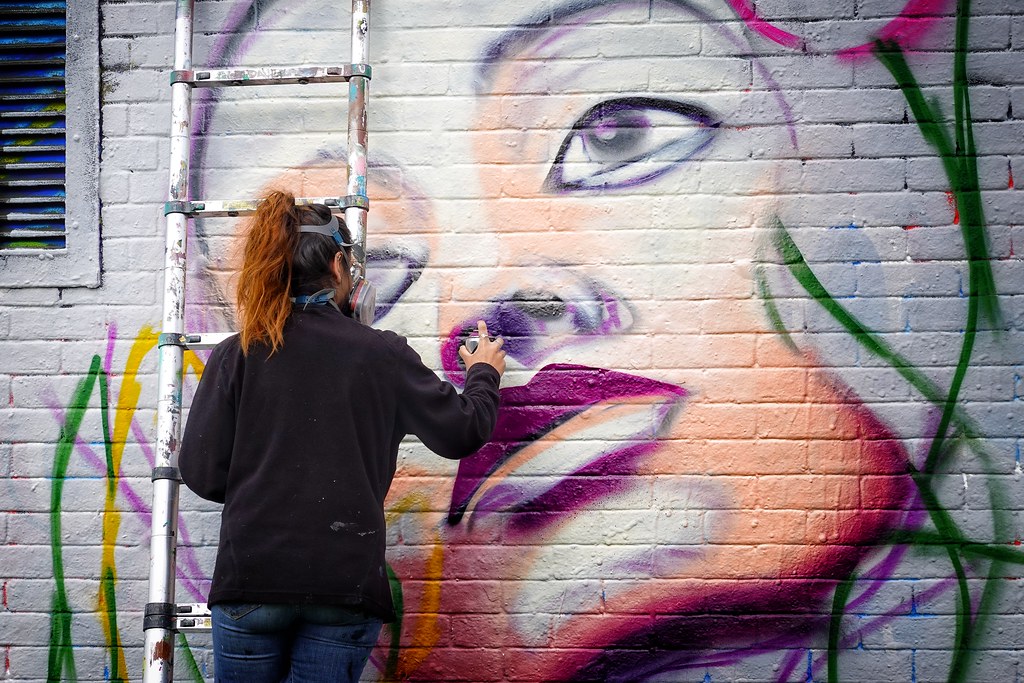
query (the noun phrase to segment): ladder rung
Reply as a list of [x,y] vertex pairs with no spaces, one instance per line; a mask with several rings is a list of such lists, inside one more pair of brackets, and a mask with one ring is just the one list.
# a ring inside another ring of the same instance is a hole
[[171,72],[170,83],[187,83],[195,87],[218,87],[326,83],[345,82],[356,76],[371,78],[372,68],[366,64],[351,64],[340,66],[324,66],[281,68],[275,67],[248,69],[196,70],[175,70]]
[[234,335],[234,332],[225,332],[223,333],[183,334],[173,333],[164,333],[159,335],[158,340],[158,346],[162,347],[168,345],[180,346],[189,350],[210,350],[229,337]]
[[[196,200],[198,201],[165,202],[164,214],[179,213],[192,217],[232,217],[244,215],[250,215],[256,211],[260,200]],[[294,203],[299,206],[314,204],[322,204],[330,207],[333,213],[343,213],[346,208],[352,207],[369,209],[369,201],[367,197],[359,195],[340,197],[297,198]]]
[[188,632],[207,631],[212,628],[211,614],[210,610],[206,604],[198,603],[189,603],[175,605],[175,630]]

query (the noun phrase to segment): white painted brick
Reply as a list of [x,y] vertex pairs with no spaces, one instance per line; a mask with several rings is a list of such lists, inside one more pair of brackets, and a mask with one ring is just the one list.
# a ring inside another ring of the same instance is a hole
[[645,63],[645,67],[638,77],[641,84],[645,79],[653,93],[668,92],[733,91],[748,88],[752,82],[750,63],[744,59],[692,57],[680,57],[668,59],[655,59]]
[[1014,142],[1021,139],[1024,134],[1024,122],[1015,121],[999,122],[984,122],[975,124],[973,128],[976,146],[980,153],[989,154],[999,154],[1003,155],[1016,154],[1019,150]]
[[102,13],[102,28],[105,35],[113,36],[124,35],[130,36],[158,34],[167,32],[168,27],[174,26],[175,18],[174,6],[170,3],[162,3],[155,5],[151,3],[104,3]]
[[12,374],[55,374],[59,369],[59,358],[53,349],[53,345],[44,341],[30,339],[19,341],[12,341],[9,336],[6,341],[0,341],[0,372]]
[[907,9],[911,17],[954,17],[954,9],[950,7],[940,7],[930,6],[918,9],[915,13],[912,8],[897,7],[886,0],[859,0],[857,12],[858,16],[892,18],[898,15],[902,9]]
[[828,90],[817,89],[804,93],[804,103],[800,119],[809,123],[837,123],[882,122],[898,123],[903,121],[906,111],[906,102],[902,94],[895,90],[874,88],[872,89]]
[[758,60],[757,64],[764,67],[767,73],[763,73],[758,67],[753,70],[753,88],[809,89],[850,87],[853,80],[853,71],[849,69],[837,68],[833,57],[797,55],[793,56],[766,57]]
[[968,61],[968,71],[973,76],[995,84],[1008,85],[1019,85],[1024,83],[1024,75],[1020,74],[1021,56],[1019,52],[996,52],[972,54]]
[[[925,52],[912,54],[908,56],[907,62],[917,84],[923,87],[940,85],[945,88],[950,83],[953,69],[952,53]],[[879,61],[873,59],[856,62],[854,66],[854,87],[892,87],[896,85],[894,77]]]
[[[697,23],[701,31],[701,54],[708,57],[749,56],[752,52],[751,44],[739,37],[747,33],[744,24],[738,21],[731,22]],[[773,55],[792,55],[792,49],[756,35],[753,41],[756,45],[756,53],[758,57]],[[754,69],[759,69],[755,58]]]
[[[949,191],[952,185],[941,162],[934,158],[921,157],[907,160],[907,184],[909,189],[921,191]],[[1006,189],[1009,176],[1009,160],[1003,156],[980,156],[976,160],[981,189]]]
[[157,155],[159,146],[155,140],[143,138],[126,138],[119,141],[105,143],[103,147],[102,162],[109,165],[113,169],[126,170],[150,170],[158,167]]
[[129,205],[107,206],[102,208],[101,213],[104,229],[104,235],[115,238],[140,237],[149,238],[161,235],[164,223],[162,206],[155,205]]
[[168,71],[141,70],[118,72],[107,71],[103,73],[101,88],[101,100],[103,104],[114,103],[131,102],[141,97],[151,101],[155,100],[169,102]]
[[1010,117],[1010,106],[1011,86],[996,86],[988,87],[979,85],[971,87],[969,91],[972,117],[974,121],[991,120],[1004,120]]
[[934,154],[934,150],[921,136],[918,127],[913,123],[893,125],[889,124],[874,124],[867,123],[853,125],[853,146],[856,156],[874,158],[892,156],[930,156]]
[[[109,319],[109,311],[104,305],[85,305],[72,307],[50,309],[43,315],[30,309],[15,309],[11,311],[12,331],[11,339],[38,340],[59,340],[69,338],[86,338],[103,339],[106,334],[106,323]],[[119,312],[119,317],[128,318],[145,319],[152,311],[129,307],[124,307]]]
[[38,288],[18,289],[6,290],[4,293],[4,303],[11,306],[53,306],[58,304],[60,300],[60,290],[47,287],[40,287]]
[[[14,444],[7,442],[0,442],[0,477],[9,478],[11,474],[14,450]],[[12,405],[13,401],[9,398],[11,396],[10,381],[10,377],[0,377],[0,395],[7,394],[8,396],[8,405]],[[6,522],[7,518],[3,517],[4,528],[6,528]]]
[[813,160],[805,162],[801,190],[810,193],[823,193],[831,191],[862,192],[901,190],[904,186],[906,173],[904,160],[896,159],[881,159],[875,160],[852,159],[837,161],[823,161]]
[[106,38],[102,40],[101,49],[101,66],[105,69],[119,70],[130,66],[130,58],[131,40],[123,38]]
[[[127,106],[128,112],[128,130],[138,136],[154,136],[165,137],[170,130],[170,108],[168,102],[154,102],[149,100],[134,102]],[[121,105],[107,105],[111,106],[123,106]]]

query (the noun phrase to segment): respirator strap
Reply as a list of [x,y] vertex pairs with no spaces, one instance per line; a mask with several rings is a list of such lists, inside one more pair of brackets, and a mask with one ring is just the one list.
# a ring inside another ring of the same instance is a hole
[[340,228],[337,216],[332,215],[330,220],[327,224],[321,225],[313,225],[301,224],[299,227],[299,233],[315,233],[324,235],[332,238],[340,248],[348,248],[355,246],[355,242],[349,243],[345,243],[340,232]]
[[325,288],[311,295],[302,295],[289,298],[294,304],[302,306],[303,310],[310,305],[330,305],[340,311],[334,299],[336,293],[336,289]]

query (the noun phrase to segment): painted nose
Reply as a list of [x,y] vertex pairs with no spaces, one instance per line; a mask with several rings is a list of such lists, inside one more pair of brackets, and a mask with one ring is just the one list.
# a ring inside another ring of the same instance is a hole
[[632,325],[633,317],[629,307],[609,289],[592,280],[575,279],[574,286],[558,289],[519,289],[492,300],[479,314],[465,319],[451,330],[442,348],[442,367],[451,381],[458,382],[462,374],[458,366],[458,349],[463,340],[476,330],[476,321],[483,318],[491,335],[504,337],[504,348],[509,357],[526,367],[535,367],[557,350],[600,336],[622,332]]

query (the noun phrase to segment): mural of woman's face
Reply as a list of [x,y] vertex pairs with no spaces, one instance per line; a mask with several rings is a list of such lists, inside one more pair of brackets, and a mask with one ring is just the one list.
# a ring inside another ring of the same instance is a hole
[[[642,2],[515,3],[515,8],[475,2],[458,34],[464,68],[432,66],[431,48],[418,45],[424,69],[406,67],[402,30],[387,27],[370,49],[383,57],[371,86],[370,277],[382,285],[381,325],[411,336],[427,360],[459,384],[458,341],[480,318],[505,339],[510,362],[494,441],[456,467],[410,444],[388,500],[392,545],[389,557],[403,589],[402,651],[394,675],[447,680],[467,666],[461,646],[501,645],[504,671],[545,681],[569,679],[640,680],[695,660],[698,647],[724,647],[773,636],[755,616],[808,608],[851,568],[865,544],[890,528],[907,493],[903,450],[882,424],[827,370],[828,358],[798,352],[774,326],[758,287],[758,255],[775,207],[766,200],[802,152],[787,101],[722,3]],[[337,157],[292,142],[281,142],[298,161],[264,184],[287,184],[306,196],[340,194]],[[774,616],[771,628],[783,633],[785,620]],[[428,80],[440,68],[448,82]],[[437,40],[447,60],[453,47]]]

